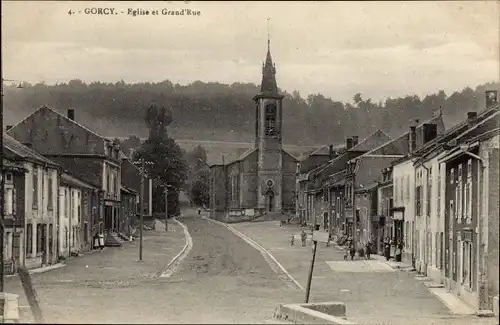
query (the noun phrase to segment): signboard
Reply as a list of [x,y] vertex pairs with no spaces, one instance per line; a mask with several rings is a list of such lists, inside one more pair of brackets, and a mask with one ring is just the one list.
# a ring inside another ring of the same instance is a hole
[[402,211],[394,211],[393,214],[393,220],[404,220],[404,215]]
[[312,237],[313,241],[324,242],[328,242],[329,234],[328,232],[318,231],[313,231]]

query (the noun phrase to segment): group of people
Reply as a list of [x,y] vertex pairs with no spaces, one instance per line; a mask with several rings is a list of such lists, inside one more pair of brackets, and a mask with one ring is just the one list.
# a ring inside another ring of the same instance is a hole
[[[354,260],[354,258],[356,254],[356,249],[353,240],[349,240],[345,247],[344,252],[344,260],[348,260],[348,256],[350,256],[351,260]],[[358,256],[362,258],[369,259],[370,259],[370,255],[372,254],[373,249],[372,245],[370,241],[368,241],[364,246],[364,247],[358,250]]]
[[396,238],[392,238],[392,240],[389,239],[389,237],[385,237],[383,240],[384,253],[384,257],[385,257],[387,261],[391,258],[391,247],[395,247],[394,257],[397,262],[400,262],[402,258],[402,254],[404,245],[402,240],[397,241]]

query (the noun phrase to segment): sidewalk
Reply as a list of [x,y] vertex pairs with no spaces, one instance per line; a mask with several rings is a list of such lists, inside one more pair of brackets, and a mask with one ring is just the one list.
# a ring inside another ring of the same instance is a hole
[[[326,248],[326,243],[318,243],[316,259],[311,287],[310,302],[339,301],[346,303],[347,307],[347,315],[350,320],[360,324],[414,324],[431,323],[448,324],[454,317],[440,300],[430,293],[422,281],[416,280],[413,274],[408,272],[396,272],[394,268],[385,262],[378,259],[365,260],[343,261],[343,252],[335,245]],[[257,242],[269,251],[298,282],[305,288],[307,284],[307,278],[312,256],[312,247],[308,242],[308,247],[301,247],[301,241],[296,238],[294,247],[290,245],[292,234],[299,235],[301,230],[297,225],[287,225],[280,227],[276,221],[268,222],[235,224],[231,226]],[[469,319],[465,323],[473,323],[475,319]],[[463,319],[456,319],[463,322]]]
[[[143,231],[143,262],[139,262],[139,240],[130,243],[124,242],[122,247],[111,247],[96,253],[68,259],[65,267],[51,270],[43,273],[32,274],[32,279],[39,298],[44,317],[47,321],[58,323],[77,320],[84,323],[87,318],[92,317],[92,308],[96,310],[107,308],[111,310],[123,294],[129,295],[120,289],[140,287],[143,282],[156,281],[158,276],[166,267],[169,262],[183,249],[185,242],[183,229],[177,223],[171,222],[168,233],[163,230]],[[19,294],[19,303],[24,315],[29,315],[29,311],[22,307],[28,305],[19,277],[5,278],[5,292]],[[114,294],[115,298],[110,299]]]

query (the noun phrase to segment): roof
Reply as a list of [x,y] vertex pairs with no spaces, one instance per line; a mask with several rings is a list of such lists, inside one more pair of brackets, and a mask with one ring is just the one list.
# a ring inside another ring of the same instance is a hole
[[355,146],[354,146],[347,151],[368,151],[374,148],[381,141],[388,141],[392,139],[392,138],[383,131],[379,129],[375,131],[375,132],[368,136]]
[[51,160],[50,160],[32,149],[18,141],[12,137],[5,133],[4,132],[3,143],[4,147],[9,150],[14,154],[23,159],[34,161],[40,163],[46,164],[55,167],[60,167],[60,165]]
[[278,89],[276,80],[275,76],[276,72],[275,66],[272,61],[271,53],[270,48],[270,42],[268,39],[268,48],[264,65],[262,69],[262,79],[260,93],[265,94],[278,95]]
[[460,137],[461,135],[470,134],[471,129],[488,121],[497,122],[491,119],[495,118],[498,115],[500,104],[496,104],[491,107],[480,112],[477,116],[472,126],[471,127],[466,119],[464,121],[454,126],[447,131],[443,134],[438,136],[437,138],[418,149],[414,154],[419,157],[416,161],[420,161],[429,155],[440,150],[444,150],[443,145],[452,140]]
[[[330,153],[330,145],[324,145],[322,146],[310,153],[305,156],[318,155],[329,155]],[[340,150],[346,147],[342,144],[340,145],[334,145],[333,148],[335,150]]]
[[11,170],[13,170],[21,172],[27,172],[27,169],[26,169],[22,166],[23,165],[18,163],[5,158],[3,160],[3,167],[4,171],[7,170],[13,171]]
[[98,187],[96,187],[84,181],[69,174],[65,172],[61,174],[61,183],[75,187],[83,188],[88,189],[98,189]]

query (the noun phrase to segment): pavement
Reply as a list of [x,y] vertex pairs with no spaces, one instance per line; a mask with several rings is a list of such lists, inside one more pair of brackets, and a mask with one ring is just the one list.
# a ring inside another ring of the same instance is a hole
[[[164,270],[173,257],[183,249],[185,242],[183,230],[179,224],[172,223],[167,234],[164,229],[160,231],[144,231],[143,248],[143,262],[139,262],[139,241],[124,243],[122,247],[106,248],[102,251],[68,259],[65,267],[49,270],[45,272],[32,274],[33,283],[38,295],[44,318],[47,322],[64,323],[95,323],[142,322],[141,312],[137,312],[137,308],[143,306],[147,307],[152,298],[145,290],[152,286],[160,273]],[[26,317],[21,322],[28,322],[33,321],[30,316],[27,300],[18,277],[5,278],[5,292],[19,294],[19,305],[24,307],[20,313]]]
[[[468,315],[455,315],[424,285],[424,281],[419,281],[413,272],[401,272],[402,265],[392,265],[377,257],[371,260],[357,259],[353,261],[343,261],[343,252],[335,245],[327,247],[325,243],[318,243],[314,270],[311,286],[310,302],[338,301],[346,303],[348,320],[360,324],[495,324],[495,318],[480,318]],[[300,234],[300,228],[295,225],[287,225],[281,226],[275,221],[268,222],[231,224],[233,228],[261,245],[305,288],[312,258],[312,246],[301,247],[300,240],[295,240],[295,245],[291,247],[290,242],[292,234]],[[306,295],[303,292],[296,302],[303,302]]]

